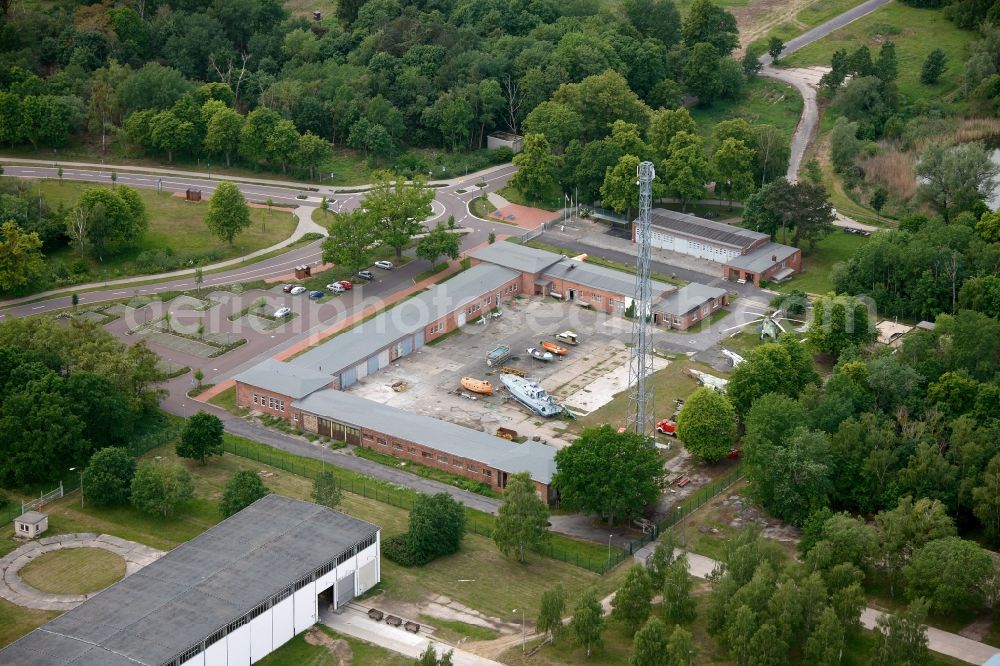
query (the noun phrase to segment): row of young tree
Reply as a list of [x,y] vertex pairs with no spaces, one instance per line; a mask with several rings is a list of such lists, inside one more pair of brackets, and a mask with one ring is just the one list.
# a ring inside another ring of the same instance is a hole
[[127,347],[99,327],[75,320],[67,326],[48,318],[11,319],[0,325],[0,449],[0,483],[22,486],[62,479],[68,468],[84,466],[96,450],[109,446],[126,445],[156,408],[162,394],[157,384],[164,378],[157,365],[158,357],[141,343]]
[[[627,86],[613,71],[562,87],[552,101],[542,103],[525,118],[525,148],[513,161],[520,167],[510,183],[532,198],[540,198],[560,188],[586,202],[601,201],[603,205],[626,215],[638,208],[638,192],[634,182],[639,161],[650,160],[657,166],[654,197],[677,197],[684,203],[706,197],[708,184],[715,182],[715,197],[741,202],[757,189],[785,174],[789,157],[788,138],[771,125],[752,126],[744,119],[731,119],[715,124],[707,144],[687,108],[647,110],[635,96],[627,107],[598,96]],[[606,113],[598,116],[599,123],[590,126],[572,105],[578,99],[594,118],[596,105],[606,103]]]
[[[734,15],[707,0],[694,0],[683,19],[672,0],[629,0],[611,8],[591,0],[521,3],[450,1],[404,5],[394,0],[343,3],[336,16],[315,22],[290,14],[278,3],[241,1],[223,6],[198,1],[143,3],[137,6],[86,5],[70,0],[43,12],[29,7],[4,15],[4,56],[0,61],[0,142],[60,147],[83,128],[105,144],[108,135],[163,153],[222,158],[233,149],[248,163],[288,164],[296,155],[304,167],[333,144],[343,144],[385,159],[410,146],[434,146],[455,150],[482,147],[489,130],[519,131],[526,116],[542,102],[572,94],[560,87],[606,72],[615,73],[644,108],[677,107],[686,92],[703,104],[738,95],[744,78],[743,66],[729,56],[739,44]],[[240,142],[220,143],[220,136],[236,137],[242,115],[249,126],[256,108],[274,112],[265,133],[242,133]],[[226,110],[214,128],[201,107],[210,99],[221,102]],[[604,130],[605,120],[586,104],[576,105],[587,125]],[[757,66],[755,56],[744,61],[751,71]],[[601,97],[616,104],[610,89]]]

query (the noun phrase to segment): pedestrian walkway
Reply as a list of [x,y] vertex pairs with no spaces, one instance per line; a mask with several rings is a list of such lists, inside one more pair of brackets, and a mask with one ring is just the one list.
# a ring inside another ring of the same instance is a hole
[[76,533],[47,537],[27,542],[0,559],[2,578],[0,585],[0,597],[19,606],[41,610],[56,611],[65,611],[73,609],[97,593],[74,595],[55,594],[43,592],[25,583],[20,576],[21,569],[43,554],[68,548],[96,548],[108,551],[120,556],[126,563],[126,577],[163,556],[163,551],[107,534]]
[[453,650],[452,661],[455,666],[503,666],[498,662],[491,660],[434,640],[424,635],[411,633],[400,627],[393,627],[381,622],[376,622],[360,611],[349,605],[342,613],[328,613],[321,615],[320,621],[338,633],[360,639],[415,659],[430,645],[434,645],[439,656],[448,651]]
[[[970,664],[980,666],[995,655],[1000,655],[1000,650],[990,645],[972,640],[959,635],[927,626],[928,646],[931,651],[957,659]],[[676,549],[675,556],[686,555],[689,563],[689,571],[691,575],[706,580],[719,564],[716,560],[698,554]],[[886,614],[883,611],[869,607],[862,611],[861,622],[866,629],[875,630],[879,618]],[[635,559],[644,565],[648,556],[652,553],[656,546],[655,542],[646,545],[635,554]]]

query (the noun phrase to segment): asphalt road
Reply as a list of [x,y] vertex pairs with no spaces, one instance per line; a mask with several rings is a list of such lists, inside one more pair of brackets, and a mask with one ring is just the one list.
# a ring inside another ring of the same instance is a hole
[[[454,182],[445,187],[437,188],[430,225],[453,215],[458,226],[472,228],[472,232],[463,236],[462,247],[467,249],[485,242],[490,232],[511,233],[512,226],[480,220],[468,214],[468,202],[486,192],[502,188],[517,168],[507,165],[482,176],[472,175],[464,182]],[[319,241],[245,266],[204,275],[202,287],[216,286],[265,279],[290,273],[296,265],[319,263],[321,256]],[[333,188],[319,188],[320,192],[305,192],[299,188],[235,182],[250,201],[263,201],[270,197],[276,204],[318,207],[323,196],[327,196],[334,211],[351,210],[359,206],[365,193],[337,194]],[[135,295],[148,295],[170,291],[190,290],[197,288],[192,275],[172,280],[143,285],[117,284],[80,294],[81,305],[118,300]],[[145,189],[156,189],[162,186],[164,191],[182,191],[189,188],[202,190],[204,197],[214,191],[220,180],[139,173],[117,172],[117,183]],[[67,288],[65,296],[29,303],[14,304],[28,299],[18,299],[6,306],[0,301],[0,317],[23,316],[70,308],[72,288]],[[63,168],[63,178],[88,182],[110,183],[111,167],[93,165],[93,168]],[[4,165],[4,175],[10,177],[35,178],[58,178],[55,167]],[[135,282],[155,280],[155,275],[136,277]],[[475,187],[474,182],[487,182],[487,187],[480,189]],[[86,289],[89,285],[79,285],[74,290]],[[457,192],[471,186],[469,191]]]
[[[792,137],[789,164],[786,176],[790,181],[795,182],[804,155],[813,137],[818,121],[817,91],[808,78],[795,71],[781,69],[772,65],[772,57],[766,53],[760,60],[764,66],[760,75],[792,85],[797,89],[804,101],[802,115]],[[887,4],[891,0],[869,0],[787,42],[780,56],[787,56]]]

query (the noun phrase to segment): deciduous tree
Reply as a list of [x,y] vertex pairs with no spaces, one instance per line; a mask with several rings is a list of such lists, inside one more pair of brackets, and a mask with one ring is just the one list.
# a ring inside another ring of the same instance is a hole
[[421,562],[425,563],[439,556],[451,554],[458,551],[465,533],[466,515],[463,506],[446,493],[439,493],[432,496],[421,495],[410,512],[409,535],[412,544]]
[[108,447],[99,450],[92,456],[83,474],[83,485],[87,502],[97,506],[122,505],[129,503],[132,481],[136,468],[135,458],[124,448]]
[[739,33],[736,20],[732,13],[720,7],[709,0],[696,0],[691,4],[683,23],[683,36],[685,44],[692,47],[700,43],[709,43],[723,55],[729,55],[738,45],[738,37]]
[[977,611],[984,601],[984,585],[988,577],[995,573],[996,567],[989,554],[976,543],[952,535],[929,542],[916,551],[903,573],[907,583],[907,597],[912,600],[926,599],[934,613],[945,614]]
[[539,614],[536,623],[536,630],[548,634],[555,640],[562,634],[565,628],[563,621],[563,615],[565,604],[565,593],[560,583],[556,583],[553,587],[548,588],[541,594]]
[[353,211],[337,214],[330,225],[328,237],[322,242],[323,261],[341,266],[350,270],[352,274],[358,270],[371,264],[374,256],[372,246],[377,238],[376,228],[373,215],[359,208]]
[[556,185],[556,167],[557,161],[545,136],[541,134],[530,134],[525,137],[524,148],[514,159],[514,164],[518,167],[518,171],[511,179],[510,184],[519,190],[527,197],[538,200],[550,192]]
[[725,193],[728,200],[730,210],[734,199],[742,201],[754,190],[754,183],[752,170],[754,155],[754,151],[742,141],[734,138],[725,138],[712,155],[712,170],[716,178],[717,190],[721,188]]
[[204,146],[207,152],[212,155],[225,155],[227,169],[231,164],[231,155],[238,149],[240,137],[244,122],[244,117],[231,108],[225,108],[213,114],[208,122],[204,142]]
[[943,217],[946,223],[959,213],[969,210],[975,202],[990,198],[997,187],[996,179],[1000,168],[991,161],[989,153],[980,141],[949,146],[934,143],[921,154],[915,172],[921,181],[918,192],[923,199]]
[[921,69],[920,78],[921,83],[928,85],[932,85],[938,82],[941,76],[947,68],[947,55],[940,48],[934,48],[927,56],[924,61]]
[[632,210],[638,207],[639,189],[636,183],[639,163],[639,158],[629,154],[623,156],[615,166],[607,171],[604,181],[601,187],[601,200],[603,204],[619,213],[624,213],[630,220]]
[[498,510],[496,522],[493,531],[493,538],[500,551],[505,555],[515,552],[519,562],[525,562],[525,548],[534,547],[542,543],[547,535],[547,529],[549,513],[546,504],[539,498],[532,480],[527,472],[521,472],[509,476],[503,500]]
[[176,452],[178,456],[191,459],[198,460],[202,465],[206,464],[208,456],[223,454],[223,422],[216,416],[201,410],[188,419],[182,431],[181,437],[176,446]]
[[632,653],[629,660],[630,666],[664,666],[667,662],[667,649],[670,638],[665,625],[659,618],[653,616],[648,618],[645,623],[634,635]]
[[697,651],[694,645],[691,633],[682,627],[676,626],[670,636],[665,653],[666,657],[664,664],[666,666],[690,666],[696,662]]
[[362,201],[362,206],[370,211],[374,220],[378,220],[376,231],[378,238],[395,249],[397,258],[402,257],[402,250],[419,227],[419,224],[431,214],[431,204],[435,195],[432,189],[426,187],[426,179],[416,175],[409,182],[401,176],[395,176],[388,172],[382,171],[375,174],[372,187]]
[[14,222],[9,220],[0,225],[0,292],[12,292],[34,283],[44,270],[45,264],[41,249],[43,244],[36,232],[27,233]]
[[821,297],[814,302],[814,316],[807,333],[808,341],[816,350],[836,357],[849,346],[860,346],[874,339],[874,327],[870,320],[867,306],[853,297],[842,295]]
[[340,504],[342,498],[341,485],[339,480],[330,471],[322,471],[314,480],[311,495],[312,500],[316,503],[331,508],[337,508]]
[[552,484],[559,489],[563,504],[585,512],[607,515],[610,523],[617,518],[627,518],[637,515],[641,509],[659,496],[663,473],[663,465],[656,452],[642,437],[630,432],[619,433],[609,425],[585,429],[573,444],[556,452],[557,471]]
[[635,632],[649,616],[651,611],[651,601],[653,594],[648,573],[643,565],[634,565],[626,574],[615,595],[611,602],[612,609],[611,617],[623,623],[629,632]]
[[718,461],[727,455],[736,437],[736,414],[731,402],[723,395],[711,389],[703,387],[691,394],[684,404],[677,418],[677,435],[684,443],[685,448],[694,455],[708,462]]
[[218,185],[209,203],[209,209],[205,219],[206,224],[212,233],[232,246],[237,235],[251,225],[250,210],[242,193],[236,185],[228,181],[224,181]]
[[925,622],[927,609],[926,603],[919,601],[913,603],[904,611],[897,613],[886,613],[877,619],[876,638],[876,645],[873,656],[874,666],[898,666],[904,664],[908,666],[922,666],[929,662],[929,655]]
[[589,589],[582,595],[575,608],[569,627],[573,635],[575,644],[586,647],[588,659],[591,655],[592,649],[603,645],[601,634],[604,627],[601,605],[594,590]]
[[692,621],[696,615],[697,600],[693,597],[692,593],[694,582],[689,573],[689,563],[686,555],[682,555],[666,566],[663,578],[663,585],[659,588],[662,592],[663,598],[662,606],[665,620],[669,623],[676,624],[685,624]]
[[141,512],[169,517],[179,506],[192,498],[194,491],[191,475],[181,466],[165,462],[143,460],[138,463],[131,485],[131,499],[133,506]]
[[460,249],[460,235],[452,231],[439,222],[427,235],[418,241],[416,252],[417,256],[436,264],[438,258],[444,256],[453,260],[458,258]]
[[241,470],[234,473],[226,483],[223,491],[223,495],[220,501],[219,509],[225,519],[237,513],[256,501],[269,494],[270,492],[256,472],[252,470]]
[[804,653],[809,663],[818,666],[836,666],[841,663],[845,644],[845,635],[840,620],[832,607],[827,606],[820,616],[818,624],[813,628],[805,645]]

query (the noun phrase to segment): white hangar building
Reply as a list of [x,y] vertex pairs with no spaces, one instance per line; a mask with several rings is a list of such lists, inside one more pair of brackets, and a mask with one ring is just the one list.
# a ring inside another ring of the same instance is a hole
[[376,584],[380,578],[380,528],[328,508],[271,494],[115,584],[78,606],[0,650],[0,665],[19,666],[244,666],[258,661],[317,622],[321,607],[342,605]]

